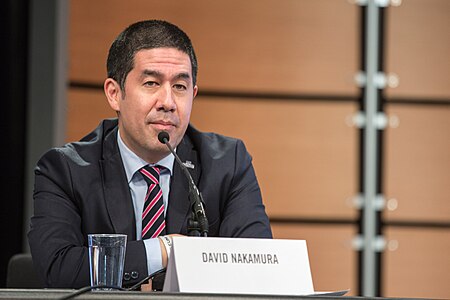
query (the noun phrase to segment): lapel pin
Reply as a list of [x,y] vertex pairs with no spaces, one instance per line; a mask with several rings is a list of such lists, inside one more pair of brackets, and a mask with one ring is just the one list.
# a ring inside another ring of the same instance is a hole
[[194,164],[192,164],[192,162],[188,160],[182,164],[184,165],[184,166],[188,168],[193,169],[195,168]]

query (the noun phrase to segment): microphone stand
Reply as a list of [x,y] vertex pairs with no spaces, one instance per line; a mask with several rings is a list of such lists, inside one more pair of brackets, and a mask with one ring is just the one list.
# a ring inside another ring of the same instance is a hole
[[195,184],[189,172],[178,156],[174,151],[172,147],[169,143],[170,138],[168,132],[163,131],[158,134],[158,140],[162,143],[166,145],[170,151],[174,156],[176,160],[186,177],[188,181],[189,187],[189,198],[191,206],[191,215],[188,221],[188,235],[190,236],[207,237],[209,229],[209,225],[204,208],[204,203],[203,198],[201,194]]
[[204,212],[202,195],[195,186],[192,189],[190,185],[189,197],[191,205],[191,215],[188,221],[188,235],[191,236],[203,237],[207,237],[208,229],[208,221]]

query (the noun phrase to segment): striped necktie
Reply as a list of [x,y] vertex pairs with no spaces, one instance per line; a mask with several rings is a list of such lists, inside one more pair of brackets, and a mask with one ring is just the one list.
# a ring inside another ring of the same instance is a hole
[[145,166],[139,170],[148,185],[148,189],[145,198],[142,215],[142,239],[154,238],[165,234],[165,230],[164,207],[162,191],[159,184],[159,176],[162,167],[156,166],[153,167],[149,166]]

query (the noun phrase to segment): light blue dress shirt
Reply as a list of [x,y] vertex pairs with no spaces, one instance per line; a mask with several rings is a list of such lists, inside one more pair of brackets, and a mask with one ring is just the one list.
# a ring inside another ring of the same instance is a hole
[[[166,168],[161,170],[160,179],[160,184],[163,194],[163,199],[165,211],[165,215],[167,213],[169,190],[170,192],[170,182],[173,169],[173,165],[175,159],[173,155],[169,155],[164,158],[155,164],[149,164],[144,160],[138,156],[127,147],[120,136],[120,132],[118,132],[117,139],[120,152],[127,178],[133,203],[136,223],[136,239],[141,241],[142,219],[142,213],[145,197],[147,190],[147,184],[142,175],[138,172],[144,165],[158,165]],[[149,275],[154,272],[162,269],[162,262],[160,245],[158,237],[157,238],[143,240],[146,251],[148,272]]]

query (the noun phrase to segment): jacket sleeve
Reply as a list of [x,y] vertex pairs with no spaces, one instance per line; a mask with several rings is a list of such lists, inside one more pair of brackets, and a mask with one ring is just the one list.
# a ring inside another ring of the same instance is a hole
[[[30,229],[28,236],[33,262],[41,278],[47,287],[70,288],[78,288],[90,285],[89,264],[89,258],[87,244],[87,235],[84,231],[84,225],[81,215],[84,203],[77,198],[77,192],[74,188],[71,162],[61,149],[52,149],[43,156],[35,168],[34,207],[34,214],[31,219]],[[144,244],[140,241],[129,241],[127,245],[125,269],[139,269],[143,272],[142,277],[146,277],[147,271]],[[135,281],[142,279],[140,275]],[[128,284],[134,284],[131,280]]]
[[272,238],[272,234],[268,218],[262,200],[261,193],[252,163],[252,159],[250,155],[247,151],[242,141],[237,140],[235,149],[233,166],[234,170],[231,180],[224,206],[222,210],[222,218],[219,236],[255,238]]

